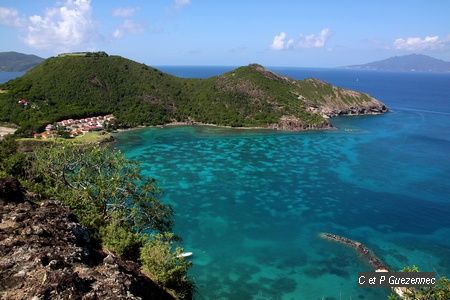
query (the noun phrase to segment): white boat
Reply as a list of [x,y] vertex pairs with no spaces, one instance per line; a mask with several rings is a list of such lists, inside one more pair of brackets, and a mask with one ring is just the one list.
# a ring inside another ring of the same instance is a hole
[[177,258],[184,258],[192,256],[194,254],[191,252],[184,252],[182,253],[178,255],[177,254]]

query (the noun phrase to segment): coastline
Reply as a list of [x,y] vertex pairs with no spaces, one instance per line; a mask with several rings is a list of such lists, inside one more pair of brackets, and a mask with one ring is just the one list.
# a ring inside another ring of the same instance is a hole
[[345,117],[368,116],[382,115],[390,111],[384,104],[380,110],[366,110],[363,112],[348,110],[338,112],[330,112],[327,114],[323,115],[325,122],[317,125],[306,125],[301,123],[297,118],[289,116],[282,116],[278,122],[279,123],[272,123],[265,126],[245,126],[236,127],[228,125],[221,125],[210,123],[206,123],[194,121],[171,121],[171,122],[159,125],[151,125],[145,126],[141,125],[134,127],[117,129],[115,133],[118,133],[146,128],[158,128],[190,126],[200,126],[221,128],[225,129],[248,130],[265,130],[272,131],[295,132],[301,132],[323,130],[338,130],[330,121],[335,117]]
[[212,127],[225,129],[246,130],[252,131],[253,130],[275,131],[290,132],[303,132],[323,130],[336,130],[337,128],[333,126],[321,128],[316,128],[310,127],[312,128],[301,129],[287,130],[274,127],[275,124],[270,124],[265,127],[259,126],[239,127],[235,127],[227,125],[220,125],[209,123],[186,121],[181,122],[177,121],[172,122],[161,125],[154,125],[142,126],[142,125],[134,127],[126,128],[120,128],[115,131],[114,134],[142,129],[151,128],[161,128],[178,127],[193,126]]

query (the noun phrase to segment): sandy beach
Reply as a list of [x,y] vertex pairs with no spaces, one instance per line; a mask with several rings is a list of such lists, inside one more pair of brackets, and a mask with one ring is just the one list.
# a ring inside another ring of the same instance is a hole
[[0,127],[0,139],[9,134],[13,134],[17,129],[16,128],[4,127]]

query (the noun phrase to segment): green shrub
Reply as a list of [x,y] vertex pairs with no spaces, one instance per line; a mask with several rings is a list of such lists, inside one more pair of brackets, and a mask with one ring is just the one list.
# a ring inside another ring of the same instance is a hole
[[140,248],[142,247],[145,238],[141,235],[134,232],[130,229],[120,225],[114,222],[112,222],[105,226],[100,229],[100,235],[103,247],[111,251],[124,258],[136,261],[139,259]]
[[187,275],[188,271],[192,264],[184,258],[179,256],[183,251],[183,249],[178,247],[174,250],[172,244],[173,234],[156,234],[149,239],[142,248],[140,257],[142,265],[142,271],[158,283],[166,287],[175,291],[180,298],[189,298],[192,296],[194,285]]
[[14,136],[8,134],[4,139],[0,140],[0,173],[11,176],[15,177],[20,178],[24,177],[28,164],[27,158],[26,154],[17,151],[17,143]]

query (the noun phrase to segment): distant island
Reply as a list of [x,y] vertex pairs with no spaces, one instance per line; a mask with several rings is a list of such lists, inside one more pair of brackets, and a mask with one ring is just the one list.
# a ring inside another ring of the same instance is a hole
[[110,56],[103,52],[89,53],[84,52],[49,58],[19,78],[0,85],[0,121],[14,123],[20,126],[19,131],[26,131],[30,134],[41,131],[49,124],[65,119],[113,114],[120,126],[125,127],[174,124],[210,124],[219,126],[265,128],[285,130],[331,129],[330,117],[340,115],[376,114],[386,112],[387,108],[383,103],[366,94],[337,87],[317,79],[295,80],[275,74],[256,64],[238,68],[222,75],[204,79],[188,79],[175,77],[148,66],[117,56]]
[[404,72],[434,72],[439,73],[450,72],[450,62],[448,62],[425,55],[419,54],[411,54],[409,55],[401,56],[397,56],[382,60],[360,65],[355,65],[342,67],[346,69],[365,70],[381,71]]
[[43,61],[44,59],[35,55],[19,53],[10,51],[12,52],[0,52],[0,71],[9,72],[19,72],[26,71],[32,68]]

